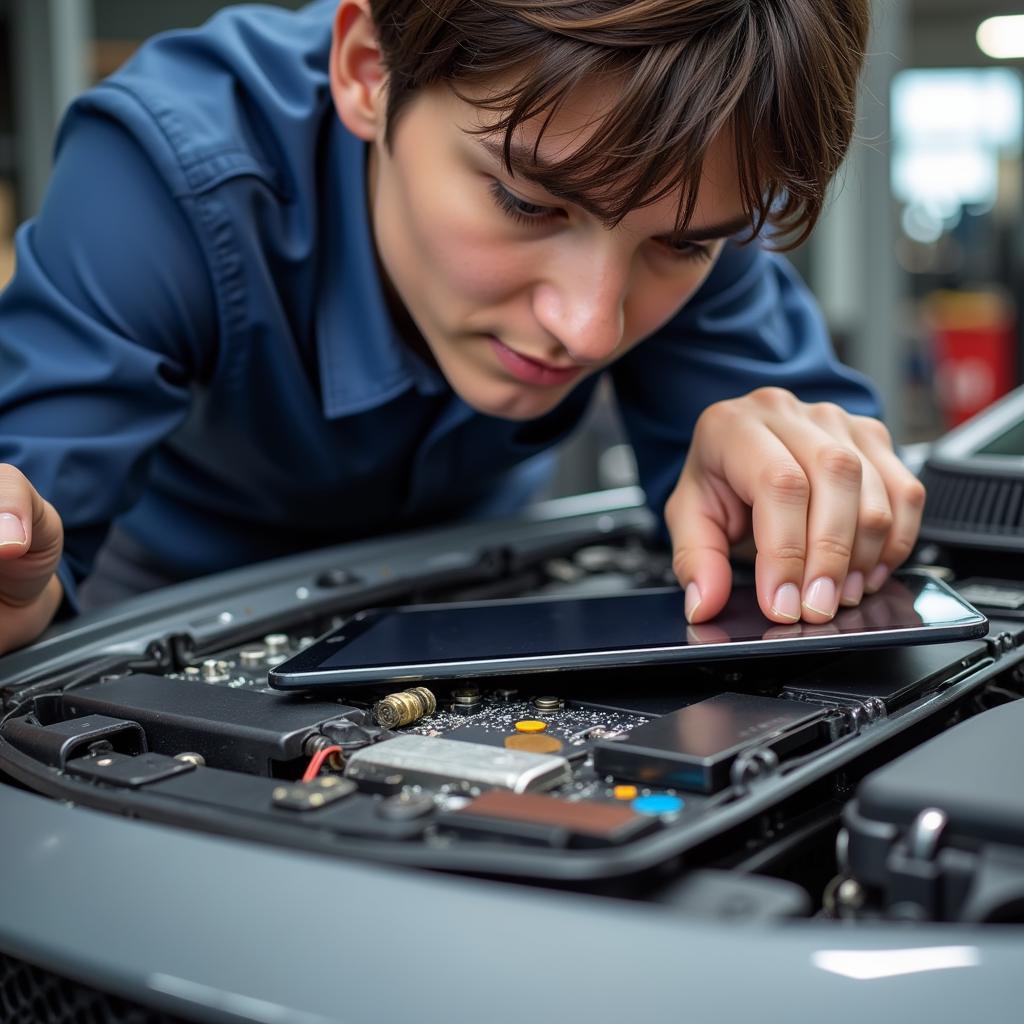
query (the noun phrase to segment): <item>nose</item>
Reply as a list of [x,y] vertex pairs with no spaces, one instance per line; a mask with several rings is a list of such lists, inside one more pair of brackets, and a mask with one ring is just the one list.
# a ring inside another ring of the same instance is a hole
[[610,247],[564,257],[537,282],[533,291],[533,310],[535,318],[545,331],[556,339],[578,364],[587,365],[599,363],[613,356],[624,339],[625,305],[630,273],[629,261]]

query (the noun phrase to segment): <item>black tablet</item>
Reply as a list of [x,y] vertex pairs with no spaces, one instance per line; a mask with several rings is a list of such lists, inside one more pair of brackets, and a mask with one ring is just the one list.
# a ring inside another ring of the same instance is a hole
[[677,587],[629,592],[620,595],[554,599],[546,597],[392,607],[361,612],[270,673],[270,685],[283,689],[460,679],[537,672],[683,662],[958,640],[985,636],[988,620],[947,585],[925,573],[897,573],[882,589],[853,608],[842,608],[830,623],[779,625],[763,617],[753,587],[735,587],[726,608],[711,622],[690,627],[685,620],[683,592]]

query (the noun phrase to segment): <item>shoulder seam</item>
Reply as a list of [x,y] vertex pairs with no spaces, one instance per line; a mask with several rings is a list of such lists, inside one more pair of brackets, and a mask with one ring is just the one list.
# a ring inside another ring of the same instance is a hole
[[180,198],[184,195],[198,196],[233,178],[247,176],[258,178],[280,198],[289,199],[288,190],[279,173],[273,168],[259,161],[249,152],[228,146],[186,154],[187,132],[173,109],[157,110],[135,91],[116,81],[107,80],[92,91],[100,96],[105,89],[113,90],[121,97],[130,101],[148,117],[165,142],[181,173],[181,190],[176,188],[174,194]]

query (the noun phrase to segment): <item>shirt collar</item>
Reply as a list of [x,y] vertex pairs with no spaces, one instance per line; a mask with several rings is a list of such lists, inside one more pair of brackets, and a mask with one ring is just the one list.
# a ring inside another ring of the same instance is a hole
[[366,198],[366,144],[347,131],[331,108],[327,167],[320,184],[323,211],[320,279],[316,329],[323,409],[329,419],[363,412],[382,405],[412,387],[424,395],[439,395],[450,389],[443,375],[413,352],[400,338],[389,312],[375,254]]

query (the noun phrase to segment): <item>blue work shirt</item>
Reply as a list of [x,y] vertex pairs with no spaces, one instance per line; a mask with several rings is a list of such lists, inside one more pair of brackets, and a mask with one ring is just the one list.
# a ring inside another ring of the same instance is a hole
[[[512,422],[474,412],[399,336],[390,316],[374,256],[364,183],[365,144],[347,132],[333,109],[327,70],[335,0],[320,0],[296,12],[255,5],[227,9],[198,30],[169,32],[148,42],[121,70],[74,102],[59,132],[54,171],[42,211],[18,231],[16,275],[0,299],[0,460],[17,465],[63,517],[67,540],[61,574],[71,604],[114,520],[170,579],[181,579],[292,552],[500,507],[515,467],[564,438],[584,414],[597,379],[582,382],[554,411],[530,422]],[[877,402],[866,380],[836,362],[819,312],[787,263],[757,247],[728,244],[702,289],[671,322],[609,369],[648,499],[658,513],[681,471],[695,420],[705,406],[764,385],[780,385],[808,400],[833,400],[856,412],[876,414]]]

